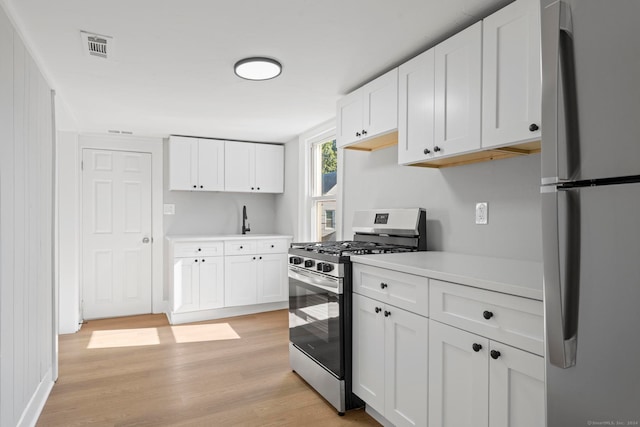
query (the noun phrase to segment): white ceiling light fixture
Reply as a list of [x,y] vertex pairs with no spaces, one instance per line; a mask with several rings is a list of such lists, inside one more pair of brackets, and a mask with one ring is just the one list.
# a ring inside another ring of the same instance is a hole
[[249,58],[246,58],[239,61],[234,65],[234,70],[235,74],[244,79],[257,81],[273,79],[281,74],[282,70],[282,65],[276,60],[264,57],[253,57]]

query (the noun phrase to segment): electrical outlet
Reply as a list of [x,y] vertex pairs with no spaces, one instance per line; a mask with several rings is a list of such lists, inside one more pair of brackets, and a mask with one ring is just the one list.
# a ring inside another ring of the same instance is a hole
[[174,215],[175,213],[175,204],[164,204],[163,208],[165,209],[163,211],[165,215]]
[[475,223],[477,224],[486,225],[488,222],[488,202],[478,202],[477,204],[476,202],[475,217]]

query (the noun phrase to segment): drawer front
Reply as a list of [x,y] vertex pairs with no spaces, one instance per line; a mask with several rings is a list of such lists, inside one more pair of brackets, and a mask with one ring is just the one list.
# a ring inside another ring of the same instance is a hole
[[412,312],[424,316],[428,316],[429,312],[429,279],[423,277],[386,269],[369,266],[355,263],[353,266],[353,291],[360,294],[365,295],[383,302]]
[[430,315],[432,319],[475,333],[494,340],[526,350],[542,356],[544,352],[543,333],[543,306],[541,301],[435,280],[430,280]]
[[237,255],[256,254],[256,240],[234,240],[232,241],[224,241],[224,247],[225,255]]
[[223,242],[219,241],[220,242],[207,242],[185,243],[175,243],[174,248],[174,257],[179,258],[187,257],[214,256],[222,256],[224,247]]
[[257,240],[257,246],[256,253],[287,253],[288,249],[288,243],[287,239],[272,239],[267,240]]

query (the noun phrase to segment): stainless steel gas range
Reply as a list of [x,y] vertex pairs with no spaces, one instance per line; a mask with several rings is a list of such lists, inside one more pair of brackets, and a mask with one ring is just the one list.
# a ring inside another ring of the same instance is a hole
[[426,211],[420,208],[359,211],[355,212],[353,221],[354,241],[306,243],[292,243],[289,252],[289,304],[290,362],[292,369],[317,391],[343,415],[346,410],[363,406],[363,402],[351,392],[351,319],[352,313],[351,296],[352,288],[350,255],[408,252],[426,250]]

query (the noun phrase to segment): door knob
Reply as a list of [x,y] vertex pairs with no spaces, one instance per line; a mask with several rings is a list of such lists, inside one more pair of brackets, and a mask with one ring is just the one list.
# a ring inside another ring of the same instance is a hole
[[150,242],[150,241],[149,237],[145,237],[142,239],[142,243],[146,244]]

